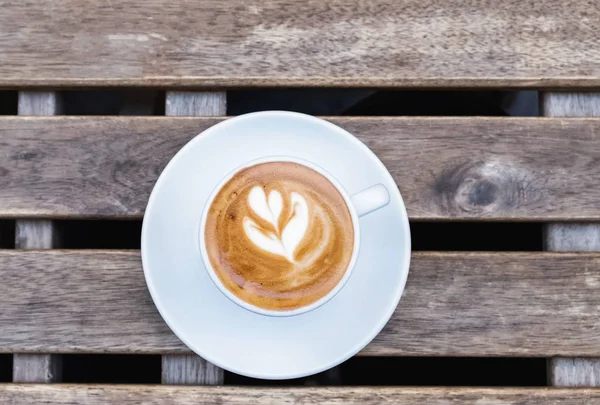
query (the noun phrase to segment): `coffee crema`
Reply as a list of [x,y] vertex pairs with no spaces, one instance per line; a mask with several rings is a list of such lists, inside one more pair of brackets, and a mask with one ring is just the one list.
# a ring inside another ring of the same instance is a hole
[[293,162],[269,162],[255,165],[238,172],[222,187],[213,200],[207,215],[205,229],[205,247],[213,269],[225,287],[245,302],[264,309],[275,310],[290,310],[308,305],[327,295],[342,279],[351,261],[354,247],[354,229],[351,215],[343,196],[327,178],[309,167]]

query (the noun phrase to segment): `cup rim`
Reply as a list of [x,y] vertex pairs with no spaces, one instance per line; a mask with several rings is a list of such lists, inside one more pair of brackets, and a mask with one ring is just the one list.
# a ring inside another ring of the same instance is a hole
[[[260,315],[275,317],[289,317],[303,314],[315,310],[329,301],[341,291],[353,273],[358,257],[360,245],[360,229],[358,216],[349,194],[336,178],[320,166],[304,159],[286,155],[270,155],[248,161],[238,166],[227,174],[214,188],[204,206],[202,215],[198,225],[197,234],[197,245],[200,250],[200,254],[206,270],[213,283],[230,301],[247,310]],[[216,273],[208,257],[205,241],[205,228],[209,210],[216,196],[223,186],[239,172],[244,169],[260,164],[271,162],[290,162],[300,164],[314,170],[328,179],[342,196],[350,213],[353,225],[354,237],[354,243],[352,256],[342,279],[337,283],[335,287],[324,296],[311,304],[290,310],[275,310],[265,309],[246,302],[231,292],[222,282]]]

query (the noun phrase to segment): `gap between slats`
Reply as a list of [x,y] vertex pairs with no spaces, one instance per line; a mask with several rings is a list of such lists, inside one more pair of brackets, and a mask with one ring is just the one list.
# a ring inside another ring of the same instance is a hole
[[[413,251],[543,251],[543,222],[491,222],[487,221],[467,222],[433,222],[410,221],[411,235],[411,246]],[[142,224],[142,220],[55,220],[54,222],[61,235],[61,246],[66,249],[140,249],[140,236]],[[0,231],[0,248],[11,248],[14,241],[4,240]],[[0,222],[0,230],[11,225],[9,221],[5,224]]]

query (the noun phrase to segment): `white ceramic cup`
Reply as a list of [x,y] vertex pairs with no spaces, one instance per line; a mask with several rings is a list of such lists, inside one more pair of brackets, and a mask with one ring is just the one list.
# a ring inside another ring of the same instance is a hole
[[[199,238],[199,245],[202,258],[209,275],[212,280],[222,293],[233,302],[243,308],[261,315],[270,316],[288,316],[299,315],[313,310],[321,306],[334,297],[343,287],[350,277],[357,260],[360,248],[360,229],[359,218],[387,205],[390,200],[389,192],[383,184],[376,184],[351,196],[347,193],[341,184],[329,173],[322,168],[306,160],[288,156],[270,156],[246,162],[225,176],[215,188],[206,203],[197,234]],[[343,197],[349,210],[352,219],[354,231],[354,244],[352,256],[344,275],[337,285],[326,295],[313,303],[291,310],[269,310],[252,305],[238,297],[225,287],[213,268],[208,256],[205,240],[205,230],[208,213],[215,197],[224,185],[242,170],[255,165],[270,162],[291,162],[300,164],[314,170],[324,176],[333,184]]]

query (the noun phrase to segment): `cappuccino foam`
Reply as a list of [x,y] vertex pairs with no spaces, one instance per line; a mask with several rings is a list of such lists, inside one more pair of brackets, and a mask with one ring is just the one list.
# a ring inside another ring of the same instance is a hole
[[354,230],[351,214],[342,195],[328,179],[316,171],[298,163],[288,162],[270,162],[256,165],[242,170],[234,175],[218,192],[209,209],[204,232],[208,257],[215,272],[225,287],[242,300],[261,308],[275,310],[290,310],[308,305],[327,295],[342,279],[350,263],[354,246]]

